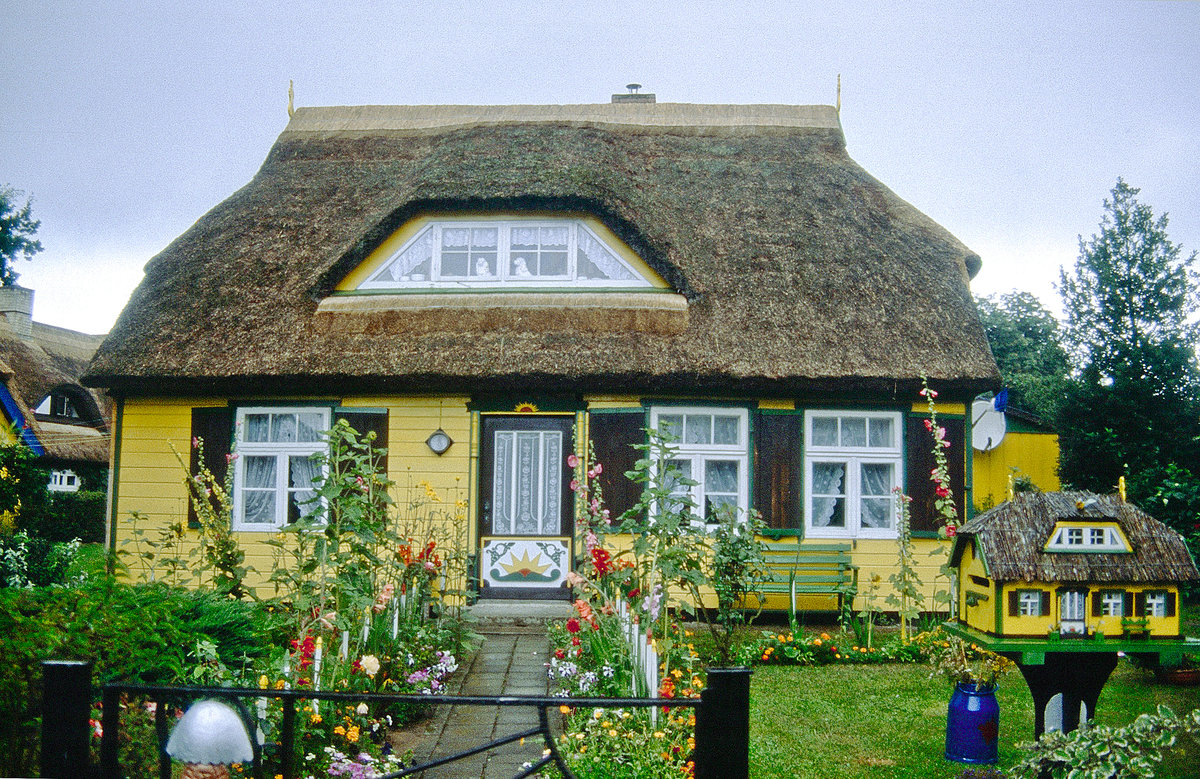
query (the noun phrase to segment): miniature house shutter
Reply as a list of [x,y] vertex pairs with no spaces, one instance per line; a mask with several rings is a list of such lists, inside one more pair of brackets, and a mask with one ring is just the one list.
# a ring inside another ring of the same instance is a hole
[[1169,617],[1174,617],[1176,613],[1176,594],[1173,592],[1165,592],[1164,616]]
[[1128,617],[1134,616],[1134,598],[1132,593],[1126,590],[1123,594],[1123,616]]
[[1051,593],[1048,591],[1041,591],[1041,603],[1040,616],[1049,616],[1051,613]]
[[799,414],[765,414],[760,412],[754,416],[753,472],[754,476],[754,507],[761,515],[767,527],[774,529],[791,529],[803,527],[803,467],[802,454],[803,416]]
[[1092,593],[1092,604],[1091,615],[1094,617],[1099,617],[1103,616],[1103,597],[1101,591],[1096,591]]
[[1008,593],[1009,611],[1009,616],[1019,616],[1019,595],[1018,591],[1014,589]]
[[1146,616],[1146,597],[1144,592],[1139,592],[1135,594],[1135,610],[1134,615],[1139,617]]
[[[933,437],[924,425],[925,416],[912,415],[907,418],[905,432],[907,493],[912,499],[910,506],[910,528],[914,531],[936,532],[940,527],[935,508],[935,486],[928,476],[937,464],[932,451]],[[963,419],[939,417],[939,424],[945,428],[950,447],[946,450],[951,488],[960,523],[965,519],[964,509],[965,465],[965,427]]]
[[591,444],[597,461],[604,467],[598,479],[604,501],[604,506],[609,510],[611,519],[615,521],[638,502],[641,492],[641,486],[624,476],[626,472],[632,471],[641,454],[634,446],[644,443],[645,412],[640,409],[620,412],[593,413],[589,415],[589,431]]
[[[211,472],[218,483],[224,483],[228,467],[228,456],[231,450],[233,426],[233,409],[228,407],[192,408],[191,417],[191,440],[201,439],[203,443],[204,459],[201,464],[199,449],[193,445],[191,449],[190,466],[190,474],[194,476],[200,472],[202,464]],[[199,518],[189,495],[187,520],[189,529],[200,528]],[[214,510],[219,510],[219,506],[214,500],[213,504]]]
[[375,437],[371,444],[372,448],[385,450],[379,459],[377,468],[379,473],[387,475],[388,417],[387,411],[346,408],[336,408],[333,413],[333,421],[345,420],[359,435],[360,440],[364,440],[368,433],[374,433]]

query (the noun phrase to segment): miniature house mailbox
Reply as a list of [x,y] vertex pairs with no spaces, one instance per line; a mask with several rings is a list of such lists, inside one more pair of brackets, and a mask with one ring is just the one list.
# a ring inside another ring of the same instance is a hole
[[1075,492],[1022,493],[969,521],[958,530],[950,562],[958,571],[958,619],[947,627],[960,636],[1016,661],[1033,695],[1037,737],[1047,729],[1072,730],[1093,717],[1100,691],[1118,662],[1118,652],[1156,658],[1162,666],[1179,665],[1185,651],[1200,651],[1200,641],[1181,636],[1179,584],[1200,580],[1200,576],[1181,536],[1119,496]]

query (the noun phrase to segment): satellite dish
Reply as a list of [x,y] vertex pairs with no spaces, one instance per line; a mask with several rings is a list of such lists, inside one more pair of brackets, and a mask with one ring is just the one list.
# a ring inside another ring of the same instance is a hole
[[992,400],[975,400],[972,407],[972,444],[974,449],[981,451],[988,451],[997,447],[1003,439],[1006,432],[1006,422],[1004,413],[996,409]]

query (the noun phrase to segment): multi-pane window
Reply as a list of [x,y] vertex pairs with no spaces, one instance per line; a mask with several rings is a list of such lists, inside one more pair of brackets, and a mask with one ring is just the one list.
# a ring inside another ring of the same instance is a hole
[[896,497],[894,492],[901,484],[900,414],[887,412],[851,412],[811,411],[806,414],[805,437],[806,524],[809,537],[889,537],[895,534]]
[[1099,526],[1059,526],[1053,531],[1045,548],[1049,551],[1078,552],[1129,552],[1129,548],[1122,535],[1113,522]]
[[272,530],[296,521],[316,510],[314,484],[320,467],[312,457],[327,447],[321,433],[330,427],[329,410],[318,408],[240,408],[237,414],[236,455],[234,481],[234,528],[242,530]]
[[417,288],[446,286],[487,288],[500,286],[523,287],[529,286],[648,287],[651,283],[579,219],[530,220],[510,219],[432,221],[410,239],[358,288],[363,289]]
[[1167,616],[1167,593],[1160,591],[1152,591],[1145,594],[1144,616],[1155,617],[1163,617]]
[[1120,591],[1104,591],[1100,594],[1101,608],[1101,616],[1114,617],[1121,617],[1126,616],[1124,612],[1124,592]]
[[78,476],[73,470],[56,470],[50,471],[50,478],[47,488],[50,491],[73,492],[78,491],[80,487]]
[[673,455],[667,464],[684,479],[694,481],[695,485],[677,484],[674,491],[688,494],[705,520],[714,521],[720,506],[743,512],[748,508],[748,415],[745,410],[733,409],[679,408],[654,408],[652,412],[651,426],[668,436]]
[[1023,590],[1018,592],[1018,616],[1042,616],[1042,603],[1041,592],[1036,590]]

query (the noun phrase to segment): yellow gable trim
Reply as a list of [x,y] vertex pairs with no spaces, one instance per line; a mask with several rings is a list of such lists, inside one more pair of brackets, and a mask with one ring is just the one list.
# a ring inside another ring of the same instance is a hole
[[[599,220],[586,214],[550,212],[468,212],[449,214],[428,214],[409,220],[384,241],[357,267],[345,276],[335,287],[336,292],[353,292],[381,268],[411,239],[432,222],[448,222],[453,221],[476,222],[480,220],[543,221],[550,219],[578,220],[585,224],[607,247],[613,251],[656,289],[670,290],[671,286],[635,252]],[[429,288],[415,290],[415,292],[429,292]],[[459,292],[465,291],[460,288],[454,287]],[[406,291],[398,287],[397,292]]]

